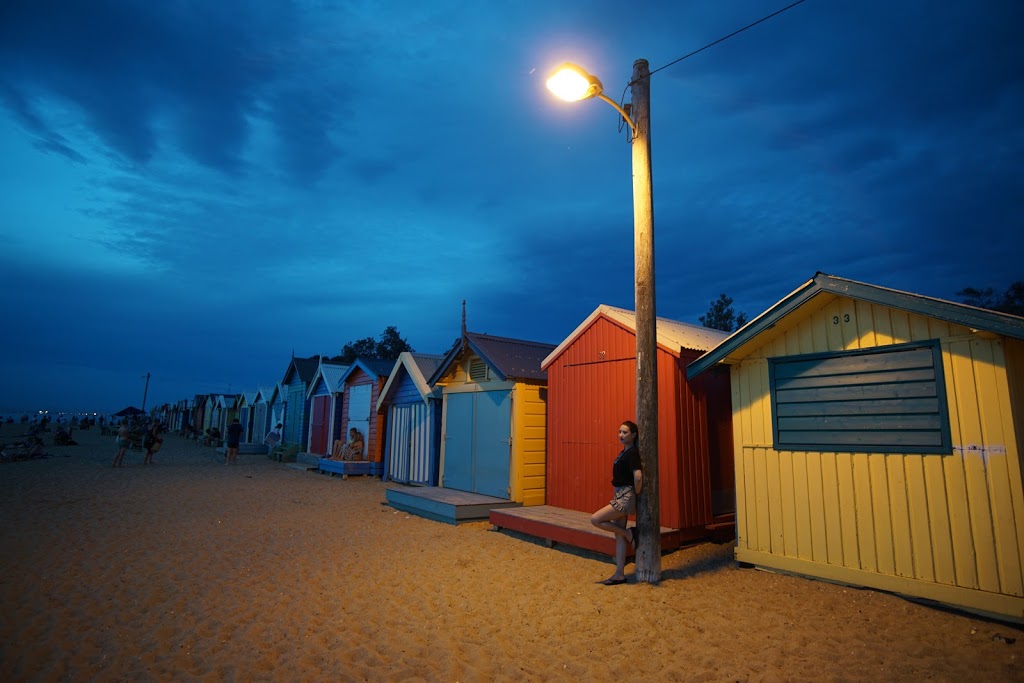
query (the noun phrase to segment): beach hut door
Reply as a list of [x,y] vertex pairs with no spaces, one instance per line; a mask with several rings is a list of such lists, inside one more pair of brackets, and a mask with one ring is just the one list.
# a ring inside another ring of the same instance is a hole
[[508,499],[510,478],[511,396],[509,391],[454,393],[446,396],[446,410],[444,487]]
[[411,404],[392,404],[389,419],[390,436],[389,441],[390,455],[389,476],[393,481],[426,485],[430,484],[431,474],[430,411],[426,404],[420,402]]
[[[370,439],[369,430],[370,419],[371,385],[367,384],[349,386],[349,429],[355,428],[364,436],[364,458],[366,453],[366,445]],[[347,432],[344,438],[348,438]]]

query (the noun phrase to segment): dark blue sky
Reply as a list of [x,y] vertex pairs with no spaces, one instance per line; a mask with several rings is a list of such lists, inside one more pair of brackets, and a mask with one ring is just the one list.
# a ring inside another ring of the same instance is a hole
[[[629,147],[612,108],[596,100],[570,104],[554,100],[543,86],[549,71],[563,61],[576,61],[601,78],[610,97],[618,100],[639,57],[655,69],[787,4],[757,0],[633,3],[591,1],[207,2],[7,0],[0,4],[0,302],[6,315],[0,358],[0,411],[112,409],[140,403],[146,371],[152,372],[148,405],[215,391],[246,391],[280,380],[291,354],[337,353],[346,341],[378,334],[393,323],[418,351],[443,353],[458,335],[463,297],[473,331],[558,343],[600,303],[633,308],[632,206]],[[722,291],[752,317],[820,271],[951,300],[966,285],[1000,290],[1023,277],[1024,159],[1024,5],[1012,0],[971,3],[812,0],[651,77],[658,315],[694,323]]]

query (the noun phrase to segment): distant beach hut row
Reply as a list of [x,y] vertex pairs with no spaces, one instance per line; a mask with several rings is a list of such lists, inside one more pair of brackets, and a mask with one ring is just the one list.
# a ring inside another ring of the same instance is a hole
[[[734,528],[737,559],[752,565],[905,594],[1019,621],[1024,620],[1024,485],[1021,462],[1024,434],[1024,318],[862,283],[820,273],[732,335],[673,320],[658,318],[660,518],[663,549]],[[226,425],[229,416],[243,416],[253,444],[274,424],[285,422],[285,441],[300,446],[305,466],[346,474],[346,465],[322,458],[355,425],[366,435],[363,471],[409,486],[390,486],[385,493],[391,506],[438,520],[488,519],[497,527],[611,554],[614,541],[588,524],[589,514],[607,502],[617,426],[635,415],[635,321],[632,311],[600,305],[558,345],[466,332],[445,356],[405,353],[394,364],[362,359],[344,367],[324,358],[292,358],[280,384],[251,394],[198,396],[178,404],[178,415],[194,423]]]

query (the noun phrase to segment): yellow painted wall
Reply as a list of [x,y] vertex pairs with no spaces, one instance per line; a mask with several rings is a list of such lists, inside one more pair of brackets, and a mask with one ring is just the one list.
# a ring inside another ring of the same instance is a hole
[[[1010,395],[1024,385],[1024,344],[887,307],[822,293],[760,336],[732,372],[737,490],[737,560],[931,599],[1024,620],[1024,493],[1021,475],[1021,397]],[[774,450],[767,358],[798,354],[859,349],[940,338],[954,453],[941,454],[795,452]]]
[[512,440],[510,459],[510,500],[529,506],[546,504],[546,385],[519,382],[515,383],[492,378],[477,382],[471,379],[468,370],[472,360],[479,357],[469,351],[440,381],[446,394],[470,391],[493,391],[510,388],[512,400],[512,414],[511,418]]
[[532,384],[518,383],[513,393],[513,412],[512,421],[513,437],[512,468],[512,499],[526,506],[546,504],[546,387]]

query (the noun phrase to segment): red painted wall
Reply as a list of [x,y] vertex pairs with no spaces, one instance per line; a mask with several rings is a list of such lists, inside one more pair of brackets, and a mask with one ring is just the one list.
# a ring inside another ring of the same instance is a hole
[[364,372],[361,368],[356,368],[344,383],[342,414],[341,422],[342,428],[338,437],[344,441],[348,440],[349,402],[349,388],[354,385],[365,384],[371,384],[369,433],[365,435],[366,443],[366,456],[369,461],[382,462],[382,436],[385,432],[385,425],[386,415],[376,413],[375,407],[386,379],[379,379]]
[[[591,512],[605,505],[611,499],[611,465],[621,448],[616,435],[622,420],[635,420],[636,373],[634,332],[607,318],[599,317],[548,366],[547,503],[556,507]],[[708,421],[703,377],[693,384],[687,383],[684,366],[699,355],[688,351],[680,359],[659,347],[658,354],[660,519],[663,526],[680,529],[702,527],[712,521]],[[722,382],[720,375],[708,381]],[[728,374],[723,378],[728,392]],[[639,445],[643,449],[643,433]]]

